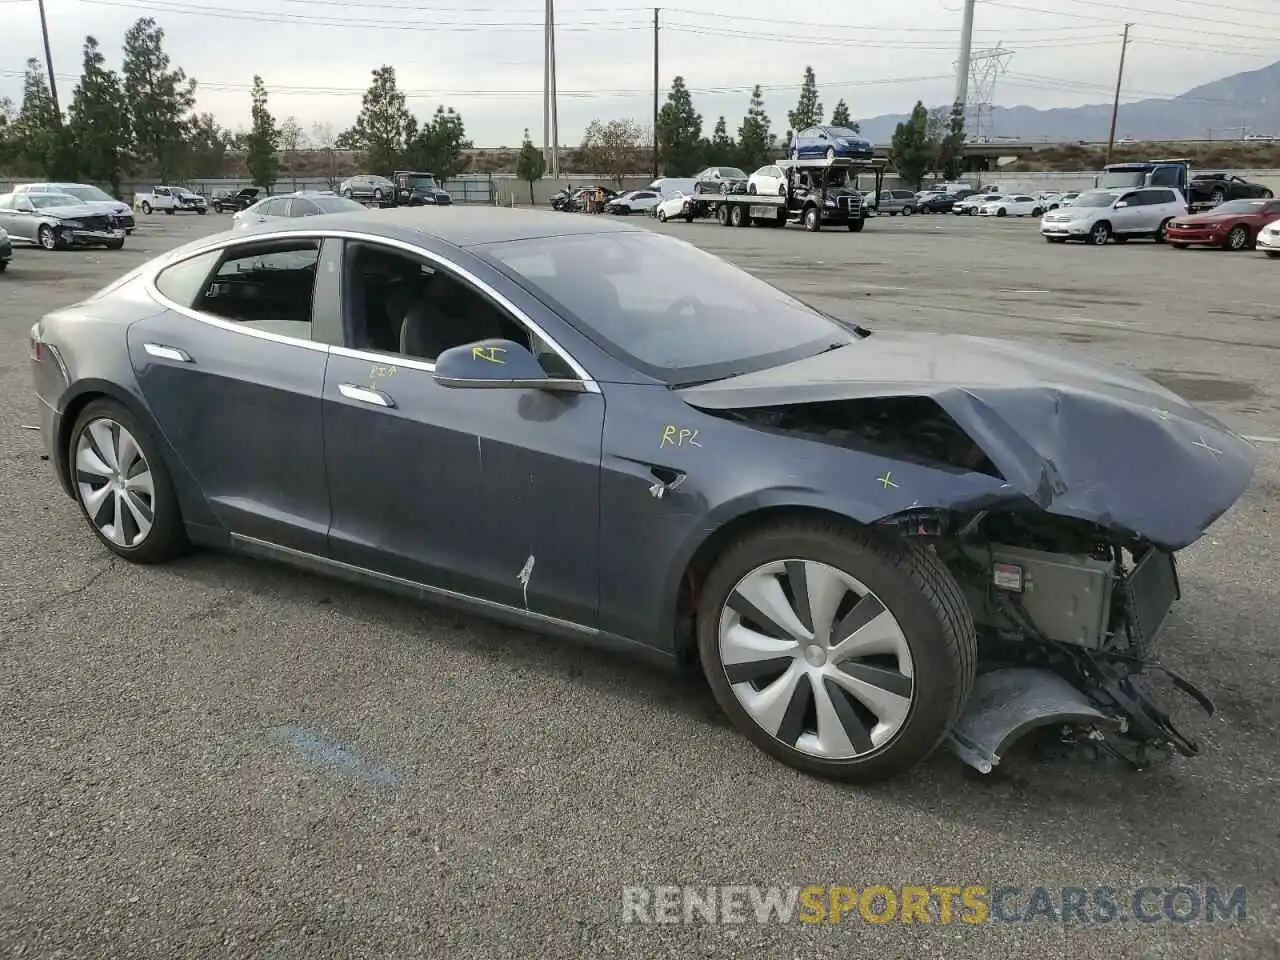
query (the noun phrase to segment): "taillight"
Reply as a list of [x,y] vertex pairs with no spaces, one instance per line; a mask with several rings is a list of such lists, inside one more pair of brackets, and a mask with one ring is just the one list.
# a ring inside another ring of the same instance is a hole
[[34,361],[41,362],[45,359],[46,353],[46,349],[39,330],[39,325],[37,324],[32,326],[30,333],[30,358]]

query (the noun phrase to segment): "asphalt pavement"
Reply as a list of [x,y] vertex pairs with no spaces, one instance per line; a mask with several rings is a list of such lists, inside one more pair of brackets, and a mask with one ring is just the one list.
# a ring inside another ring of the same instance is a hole
[[[1280,265],[1252,252],[1178,251],[1139,241],[1100,249],[1042,243],[1032,221],[923,216],[875,219],[863,233],[728,229],[712,223],[649,225],[689,240],[823,307],[874,327],[1009,336],[1061,345],[1148,373],[1258,440],[1261,467],[1247,496],[1182,558],[1183,597],[1166,628],[1164,659],[1210,691],[1220,710],[1207,719],[1186,698],[1168,701],[1204,753],[1137,773],[1103,761],[1025,759],[982,779],[943,751],[910,777],[867,790],[810,779],[772,762],[726,725],[702,685],[613,656],[278,567],[210,552],[158,569],[109,560],[41,459],[28,373],[28,328],[42,314],[85,296],[148,257],[229,222],[213,216],[145,218],[123,251],[18,252],[0,283],[0,507],[0,556],[0,952],[11,957],[531,958],[1015,958],[1275,958],[1280,952],[1280,660],[1276,654],[1280,575],[1276,514],[1280,492]],[[855,908],[839,923],[624,923],[623,888],[672,885],[847,886],[1021,888],[984,922],[870,922]],[[1044,917],[1007,923],[1043,889],[1115,887],[1123,907],[1138,887],[1246,888],[1245,917],[1183,923],[1161,919],[1162,892],[1146,900],[1157,919],[1083,923]]]

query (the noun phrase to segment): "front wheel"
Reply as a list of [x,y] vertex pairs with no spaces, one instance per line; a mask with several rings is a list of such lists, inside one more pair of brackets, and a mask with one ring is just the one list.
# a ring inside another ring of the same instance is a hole
[[1280,258],[1280,252],[1276,251],[1271,251],[1269,250],[1264,252],[1267,257],[1271,259]]
[[131,562],[151,564],[173,559],[186,549],[187,541],[172,481],[162,457],[148,430],[121,404],[108,398],[90,402],[77,418],[71,432],[68,454],[68,469],[78,503],[93,532],[108,549]]
[[667,220],[667,214],[663,211],[659,210],[657,214],[657,219],[664,224]]
[[1040,207],[1035,207],[1031,212],[1032,217],[1037,217],[1041,216],[1043,212]]
[[910,206],[905,206],[902,210],[903,216],[911,216],[914,212],[914,208]]
[[146,215],[150,215],[152,212],[152,207],[149,203],[144,201],[141,205],[141,211]]
[[757,189],[755,183],[749,183],[747,190],[747,193],[751,195],[757,195]]
[[208,209],[204,208],[197,208],[198,215],[206,215]]
[[728,547],[706,579],[696,615],[700,662],[717,701],[735,727],[758,747],[785,764],[811,774],[865,783],[904,773],[929,755],[952,727],[966,703],[975,676],[976,636],[969,608],[954,578],[934,554],[902,540],[838,522],[808,520],[785,522],[752,532]]
[[105,248],[113,250],[118,250],[123,249],[125,242],[123,238],[110,240],[105,243]]
[[41,225],[38,230],[37,235],[37,242],[41,248],[48,251],[52,251],[56,249],[58,244],[56,236],[52,228],[48,225]]
[[821,227],[820,211],[815,207],[810,207],[805,212],[803,218],[803,224],[806,230],[813,232],[818,232]]
[[1090,243],[1094,245],[1105,245],[1112,236],[1110,225],[1104,222],[1095,225],[1091,230],[1089,237]]
[[850,220],[847,225],[850,232],[862,232],[865,225],[865,220],[859,217],[858,219]]
[[1238,251],[1246,249],[1249,245],[1250,240],[1248,228],[1237,224],[1228,234],[1224,243],[1225,248],[1232,251]]
[[825,153],[825,158],[829,161],[834,159],[836,155],[834,148],[828,147]]

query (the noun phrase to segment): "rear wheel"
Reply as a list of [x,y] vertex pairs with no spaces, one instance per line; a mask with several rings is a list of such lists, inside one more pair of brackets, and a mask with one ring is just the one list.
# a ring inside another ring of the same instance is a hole
[[1250,239],[1248,229],[1241,225],[1236,225],[1228,234],[1224,243],[1225,248],[1232,251],[1238,251],[1246,249],[1249,245]]
[[749,226],[749,220],[745,215],[745,209],[740,205],[734,205],[729,212],[729,222],[732,227],[742,227]]
[[1167,236],[1167,229],[1169,224],[1173,218],[1167,218],[1161,222],[1157,229],[1153,238],[1156,243],[1162,243],[1166,242]]
[[149,215],[152,213],[152,207],[149,203],[144,201],[141,205],[141,210],[144,214]]
[[1034,207],[1031,213],[1032,216],[1037,217],[1041,216],[1043,212],[1040,207]]
[[906,542],[833,521],[792,521],[755,531],[729,547],[709,573],[698,606],[697,629],[700,661],[716,699],[735,727],[764,751],[787,765],[811,774],[867,782],[903,773],[928,756],[946,735],[965,705],[975,675],[976,639],[969,609],[955,580],[935,555]]
[[106,242],[105,245],[108,249],[115,250],[119,250],[123,248],[125,244],[124,238],[122,238],[111,240]]
[[903,208],[901,212],[903,216],[911,216],[914,212],[914,208],[909,205]]
[[757,189],[755,183],[748,183],[747,193],[753,195],[757,194]]
[[727,204],[719,204],[716,215],[719,223],[726,226],[729,224],[729,209]]
[[187,541],[176,496],[167,468],[148,430],[120,403],[105,398],[90,402],[78,417],[71,432],[67,463],[73,488],[85,519],[101,542],[119,556],[136,563],[158,563],[175,558],[185,550]]

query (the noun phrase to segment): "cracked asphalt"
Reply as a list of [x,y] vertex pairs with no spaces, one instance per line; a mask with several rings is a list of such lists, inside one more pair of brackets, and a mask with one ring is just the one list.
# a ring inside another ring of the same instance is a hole
[[[1280,950],[1279,663],[1275,651],[1280,585],[1276,514],[1280,482],[1280,322],[1275,299],[1280,266],[1254,253],[1178,252],[1141,242],[1099,249],[1045,245],[1030,222],[929,217],[878,219],[862,234],[727,229],[708,223],[661,226],[821,305],[875,327],[955,331],[1053,342],[1149,373],[1259,440],[1259,474],[1244,500],[1183,557],[1183,594],[1164,637],[1164,659],[1210,691],[1220,711],[1207,719],[1185,698],[1168,701],[1204,753],[1137,773],[1103,762],[1022,760],[983,780],[942,752],[908,779],[859,790],[806,778],[771,762],[726,726],[702,686],[623,659],[262,563],[207,552],[162,569],[109,561],[41,460],[29,387],[27,329],[42,313],[81,298],[147,257],[227,221],[210,218],[146,217],[125,250],[46,254],[21,248],[0,284],[0,434],[3,579],[0,616],[0,952],[21,958],[394,957],[863,958],[1274,958]],[[854,915],[837,924],[623,924],[622,887],[673,884],[1012,886],[1031,887],[1246,886],[1246,919],[1205,923],[865,923]]]

